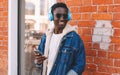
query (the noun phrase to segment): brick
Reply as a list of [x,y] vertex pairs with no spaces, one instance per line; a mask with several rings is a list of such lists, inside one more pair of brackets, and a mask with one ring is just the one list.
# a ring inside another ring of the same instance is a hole
[[109,73],[105,73],[107,72],[101,73],[103,72],[96,72],[96,71],[92,74],[95,75],[112,75]]
[[76,1],[72,0],[66,0],[66,4],[69,6],[78,6],[82,5],[82,0],[74,0]]
[[3,41],[3,45],[8,45],[8,41]]
[[[112,20],[112,14],[104,14],[100,13],[102,14],[98,13],[100,14],[92,14],[92,19],[95,20]],[[104,16],[104,17],[103,18],[103,16]]]
[[111,37],[112,41],[110,42],[115,43],[120,43],[120,38],[118,37]]
[[119,13],[115,13],[114,15],[113,13],[113,19],[116,20],[120,20],[120,14]]
[[108,40],[109,36],[112,36],[114,32],[113,28],[112,27],[110,28],[103,28],[103,31],[102,32],[104,36],[103,37],[103,38],[107,38]]
[[0,0],[0,2],[3,2],[5,0]]
[[86,55],[89,56],[96,56],[96,50],[86,50]]
[[81,19],[84,20],[91,20],[91,14],[81,14]]
[[120,59],[120,53],[116,52],[109,52],[108,55],[109,58],[116,59]]
[[114,51],[116,52],[120,52],[120,45],[115,45],[115,47]]
[[0,35],[0,40],[3,40],[4,38],[5,37],[1,37]]
[[120,21],[112,21],[112,26],[115,28],[120,28]]
[[120,4],[120,0],[114,0],[114,4]]
[[83,0],[83,5],[91,5],[92,4],[92,0]]
[[85,70],[82,75],[93,75],[93,72],[91,71]]
[[111,21],[109,20],[97,20],[96,23],[96,28],[103,28],[101,29],[108,28],[112,28]]
[[0,17],[0,21],[8,21],[8,17]]
[[120,67],[120,60],[118,59],[119,60],[114,60],[114,66],[116,67]]
[[114,29],[114,37],[120,37],[120,29]]
[[120,9],[120,5],[113,5],[108,7],[108,12],[120,12],[120,10],[117,9]]
[[79,7],[71,7],[70,10],[72,13],[78,13],[79,11]]
[[96,35],[100,35],[100,37],[103,33],[103,28],[99,27],[95,27],[94,30],[93,34]]
[[[5,57],[3,56],[8,56],[8,50],[5,50],[0,52],[1,58]],[[7,59],[7,57],[4,58]]]
[[0,49],[3,50],[8,50],[8,46],[0,46]]
[[4,21],[1,21],[0,23],[0,27],[8,27],[8,22]]
[[111,59],[99,57],[97,57],[93,60],[95,61],[93,62],[99,65],[112,66],[113,66],[113,60]]
[[94,27],[96,22],[94,21],[78,21],[78,26],[83,27]]
[[103,40],[102,39],[101,35],[93,35],[92,37],[92,41],[95,43],[99,43]]
[[98,43],[93,43],[93,48],[91,49],[95,49],[100,50],[100,46],[99,48],[100,44]]
[[[8,70],[6,69],[7,70],[0,68],[0,74],[3,75],[8,75]],[[2,63],[2,65],[3,65],[3,64]]]
[[98,51],[98,57],[102,57],[106,58],[107,56],[107,52],[105,51]]
[[80,12],[96,12],[97,10],[97,6],[81,6],[80,8]]
[[75,14],[72,14],[72,20],[80,20],[81,16],[81,15],[77,13],[73,13]]
[[6,41],[8,40],[8,39],[7,35],[2,37],[4,38],[1,40]]
[[65,0],[57,0],[57,2],[65,2]]
[[3,12],[3,16],[8,16],[8,12]]
[[113,45],[115,44],[110,43],[108,51],[112,51],[111,52],[113,51],[115,46]]
[[[0,0],[0,75],[8,75],[8,0]],[[3,65],[4,64],[6,65]]]
[[100,49],[107,51],[109,48],[110,43],[106,43],[102,42],[100,44]]
[[93,4],[95,5],[106,4],[112,4],[113,2],[112,1],[114,0],[93,0]]
[[0,11],[3,11],[4,9],[5,8],[0,8]]
[[86,42],[84,43],[85,49],[92,49],[92,43],[91,42],[89,43],[90,42]]
[[86,35],[82,35],[81,38],[82,38],[84,42],[91,42],[92,40],[92,36]]
[[116,73],[120,74],[120,67],[108,67],[108,73]]
[[2,5],[4,7],[8,7],[8,3],[7,2],[3,2]]
[[107,66],[99,65],[98,67],[98,71],[101,72],[107,72],[108,67]]
[[91,29],[89,28],[83,28],[81,29],[82,33],[82,34],[87,35],[85,34],[90,35],[93,33],[91,33]]
[[89,63],[93,63],[94,59],[94,57],[90,56],[86,56],[86,62]]
[[107,12],[107,6],[98,6],[98,12]]
[[72,20],[68,22],[70,25],[77,25],[77,21]]
[[82,34],[82,28],[80,27],[78,27],[78,32],[81,36]]
[[95,64],[87,64],[87,70],[90,71],[95,71],[97,67],[96,66]]
[[102,36],[102,42],[106,43],[110,43],[111,41],[111,40],[110,36],[104,35],[106,36]]

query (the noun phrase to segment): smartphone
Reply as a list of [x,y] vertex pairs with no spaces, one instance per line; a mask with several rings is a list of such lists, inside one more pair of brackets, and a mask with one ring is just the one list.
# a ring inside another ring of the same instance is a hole
[[37,50],[34,50],[34,54],[37,55],[44,55],[42,53]]

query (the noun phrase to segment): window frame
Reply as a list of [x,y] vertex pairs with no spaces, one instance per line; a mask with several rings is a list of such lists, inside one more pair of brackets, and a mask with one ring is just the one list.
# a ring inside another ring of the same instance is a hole
[[17,59],[18,57],[18,40],[17,42],[18,39],[18,35],[17,37],[18,33],[18,0],[8,0],[8,75],[17,75],[18,71],[18,63]]

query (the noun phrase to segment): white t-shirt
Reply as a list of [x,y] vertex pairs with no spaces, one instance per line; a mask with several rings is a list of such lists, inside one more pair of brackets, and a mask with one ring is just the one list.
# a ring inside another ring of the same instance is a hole
[[58,48],[60,40],[61,34],[54,34],[54,32],[51,38],[49,50],[48,60],[47,71],[47,75],[49,75],[50,72],[54,63],[58,53]]

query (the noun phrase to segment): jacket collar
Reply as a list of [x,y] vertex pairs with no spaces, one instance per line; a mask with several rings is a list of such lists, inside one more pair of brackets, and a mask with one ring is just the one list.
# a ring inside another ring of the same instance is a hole
[[[68,24],[67,24],[63,30],[62,36],[63,34],[63,36],[72,31],[74,31],[78,33],[77,29],[79,28],[76,26],[72,26]],[[55,27],[51,28],[48,28],[46,34],[46,36],[53,34],[54,28]]]

